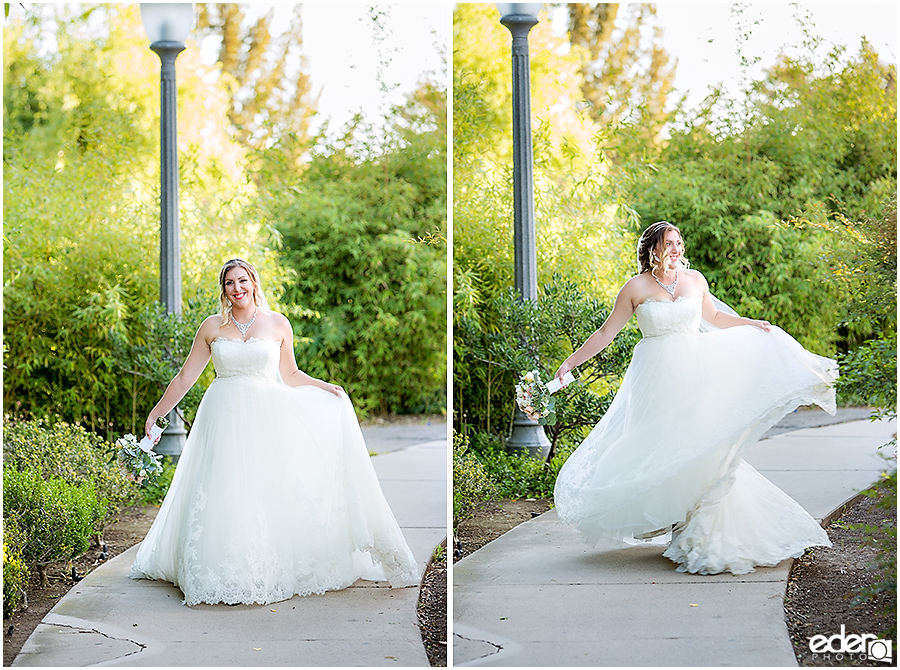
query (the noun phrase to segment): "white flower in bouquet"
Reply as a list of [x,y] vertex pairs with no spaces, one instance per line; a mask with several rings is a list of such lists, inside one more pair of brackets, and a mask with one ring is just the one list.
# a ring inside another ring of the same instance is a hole
[[515,386],[517,406],[531,419],[536,420],[541,425],[552,425],[556,424],[555,401],[545,383],[541,381],[539,370],[530,370],[522,373],[519,383]]
[[127,434],[115,442],[118,447],[117,462],[120,471],[126,478],[139,484],[146,480],[151,484],[162,472],[161,455],[154,452],[152,448],[168,425],[168,420],[164,417],[159,417],[151,429],[152,440],[145,435],[139,443],[133,434]]

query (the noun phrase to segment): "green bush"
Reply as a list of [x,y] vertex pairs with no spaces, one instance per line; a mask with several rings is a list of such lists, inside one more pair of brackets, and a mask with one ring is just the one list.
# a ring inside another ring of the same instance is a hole
[[850,404],[868,405],[874,408],[873,418],[895,417],[897,406],[897,349],[896,336],[884,336],[879,339],[873,339],[840,357],[840,376],[836,384],[842,400]]
[[495,436],[485,433],[479,433],[472,437],[472,451],[489,478],[499,498],[524,498],[529,497],[552,498],[556,479],[560,469],[574,448],[568,441],[559,444],[555,455],[548,462],[541,459],[532,457],[523,452],[509,453],[504,450],[502,442]]
[[3,615],[5,619],[13,614],[19,603],[26,587],[29,574],[29,570],[22,557],[22,553],[24,546],[24,534],[17,524],[14,519],[4,519],[3,530]]
[[471,516],[475,506],[479,503],[493,498],[495,494],[494,487],[479,460],[467,452],[469,447],[468,438],[454,432],[453,441],[453,522],[454,528]]
[[36,567],[40,573],[42,584],[47,584],[46,565],[56,561],[73,559],[89,549],[91,536],[106,512],[108,501],[98,499],[93,484],[88,482],[73,485],[58,477],[46,478],[38,469],[28,468],[21,471],[10,465],[4,464],[4,520],[16,523],[25,535],[22,557],[29,566]]
[[301,175],[294,161],[284,161],[295,149],[286,141],[265,152],[261,173],[266,195],[263,201],[267,218],[278,223],[282,265],[292,273],[280,302],[297,335],[295,351],[299,367],[310,374],[346,387],[359,413],[434,413],[446,411],[446,314],[447,267],[445,234],[447,213],[445,108],[445,93],[425,87],[408,106],[397,111],[386,128],[377,131],[356,126],[353,140],[349,135],[336,142],[319,138]]
[[58,478],[74,486],[88,483],[95,488],[98,497],[106,501],[106,507],[97,524],[94,532],[101,533],[104,525],[111,522],[120,508],[135,502],[139,496],[139,490],[121,475],[113,460],[115,447],[82,427],[61,422],[50,424],[38,421],[8,422],[4,427],[4,464],[19,470],[31,469],[41,473],[45,479]]
[[163,455],[161,460],[163,468],[162,472],[152,484],[144,482],[140,488],[141,503],[148,505],[160,505],[164,499],[171,484],[176,468],[176,464],[172,461],[170,457]]
[[[462,315],[455,314],[454,343],[454,418],[457,429],[466,434],[489,433],[500,439],[506,436],[515,408],[514,388],[522,371],[538,369],[543,379],[550,379],[564,359],[602,325],[610,311],[603,302],[591,296],[579,285],[558,275],[541,287],[538,302],[523,301],[511,290],[500,294]],[[544,427],[552,445],[548,461],[552,459],[563,436],[568,433],[580,434],[599,420],[611,402],[638,338],[636,329],[627,327],[599,354],[578,368],[579,382],[556,395],[556,425]]]

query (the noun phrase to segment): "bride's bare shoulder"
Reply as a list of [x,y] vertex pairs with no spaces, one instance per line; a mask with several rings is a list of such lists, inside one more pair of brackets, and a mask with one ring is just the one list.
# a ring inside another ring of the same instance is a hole
[[625,283],[620,290],[620,295],[631,297],[637,294],[642,294],[646,292],[647,288],[653,284],[649,274],[645,272],[632,277],[627,281]]
[[692,279],[699,281],[706,285],[707,281],[703,274],[699,271],[694,269],[686,269],[685,274]]
[[618,294],[617,298],[617,302],[621,302],[626,300],[630,302],[633,308],[640,304],[644,299],[651,287],[652,281],[648,282],[650,280],[649,273],[642,273],[632,277],[623,285]]

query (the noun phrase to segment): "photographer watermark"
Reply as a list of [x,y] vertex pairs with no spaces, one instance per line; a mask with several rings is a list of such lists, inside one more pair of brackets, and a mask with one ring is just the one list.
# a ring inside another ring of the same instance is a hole
[[809,647],[812,653],[825,659],[840,660],[847,658],[853,658],[859,660],[871,660],[889,663],[893,662],[892,645],[892,640],[882,639],[871,633],[863,634],[846,634],[844,625],[842,623],[840,633],[831,636],[817,635],[809,639]]

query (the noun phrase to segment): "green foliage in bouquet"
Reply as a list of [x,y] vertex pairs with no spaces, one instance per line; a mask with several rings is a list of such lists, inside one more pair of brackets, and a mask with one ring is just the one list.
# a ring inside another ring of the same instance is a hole
[[[454,334],[454,419],[458,430],[464,434],[485,432],[505,438],[516,407],[515,390],[521,370],[539,370],[542,379],[550,379],[562,361],[603,323],[610,311],[600,300],[589,297],[580,285],[555,275],[553,280],[541,287],[538,302],[523,301],[511,290],[458,317]],[[576,375],[578,381],[553,395],[556,423],[545,427],[552,446],[548,461],[553,458],[558,441],[565,432],[595,424],[606,411],[627,365],[638,336],[636,330],[627,327],[603,352],[582,366]]]
[[112,445],[80,426],[59,422],[51,424],[39,421],[8,422],[4,425],[3,444],[4,465],[20,470],[30,469],[39,472],[45,479],[58,478],[73,486],[88,484],[95,489],[98,497],[105,501],[105,511],[98,520],[95,532],[100,533],[105,525],[111,522],[120,508],[136,502],[137,494],[133,486],[124,480],[111,460],[115,454]]
[[117,464],[122,474],[130,481],[134,481],[138,484],[142,484],[145,480],[149,483],[154,483],[164,470],[161,461],[162,456],[151,450],[147,451],[142,449],[136,436],[127,433],[123,438],[118,439],[116,444],[119,449],[117,456]]
[[454,528],[471,516],[477,504],[493,498],[495,494],[495,489],[482,464],[476,457],[469,453],[469,442],[467,437],[454,432],[453,439],[453,524]]
[[24,534],[14,519],[4,519],[3,526],[3,615],[4,619],[10,617],[19,605],[25,590],[30,572],[22,557],[25,541]]
[[84,553],[90,547],[90,539],[107,511],[107,501],[98,498],[93,484],[88,482],[73,485],[58,477],[46,478],[38,469],[28,468],[21,471],[8,464],[3,464],[4,494],[3,499],[4,519],[14,521],[26,536],[22,557],[28,565],[37,568],[44,586],[49,583],[46,571],[48,565],[56,561],[72,559]]

